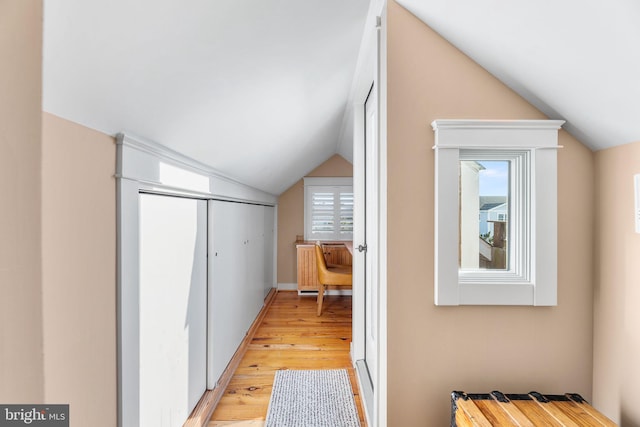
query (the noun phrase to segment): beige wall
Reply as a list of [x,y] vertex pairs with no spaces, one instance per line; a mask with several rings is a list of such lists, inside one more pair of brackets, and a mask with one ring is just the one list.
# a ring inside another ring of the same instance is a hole
[[0,344],[0,403],[69,403],[73,425],[115,426],[116,422],[115,261],[115,149],[113,139],[49,115],[42,115],[42,1],[0,0],[0,55],[3,65],[0,70],[0,192],[2,199],[0,214]]
[[497,389],[507,392],[525,392],[536,390],[545,393],[577,392],[590,400],[592,380],[592,257],[594,192],[593,187],[594,161],[592,153],[564,131],[560,133],[559,172],[559,237],[559,305],[555,307],[437,307],[433,305],[434,165],[432,120],[445,118],[542,119],[542,114],[394,2],[390,1],[388,7],[388,363],[388,425],[447,425],[450,419],[450,391],[486,392]]
[[37,403],[43,400],[43,374],[41,274],[41,183],[40,179],[41,135],[42,1],[0,0],[0,97],[0,222],[0,403]]
[[594,404],[607,415],[623,426],[640,426],[640,408],[637,403],[640,392],[640,313],[638,307],[640,303],[640,234],[635,234],[634,219],[633,175],[640,173],[640,142],[596,152],[597,187],[596,224],[594,229],[596,237],[596,277],[594,301]]
[[115,180],[116,147],[114,138],[46,113],[43,115],[42,222],[44,350],[45,402],[70,403],[72,424],[111,427],[117,424],[116,387],[116,208]]
[[[296,251],[295,247],[296,235],[304,235],[304,183],[301,179],[280,195],[278,201],[278,241],[277,245],[278,255],[277,266],[278,272],[277,283],[297,283],[296,262]],[[311,172],[306,176],[325,177],[353,177],[353,165],[340,156],[336,154]]]

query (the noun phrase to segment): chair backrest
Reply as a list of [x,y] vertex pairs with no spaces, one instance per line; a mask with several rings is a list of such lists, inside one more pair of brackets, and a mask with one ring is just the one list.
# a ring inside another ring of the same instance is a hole
[[342,268],[335,268],[330,270],[327,266],[323,251],[321,245],[316,245],[315,251],[316,255],[316,262],[318,279],[319,283],[324,285],[345,286],[352,286],[352,281],[351,266],[345,266]]
[[316,264],[319,272],[322,270],[323,273],[328,271],[326,263],[324,256],[323,250],[320,244],[316,244],[315,247]]

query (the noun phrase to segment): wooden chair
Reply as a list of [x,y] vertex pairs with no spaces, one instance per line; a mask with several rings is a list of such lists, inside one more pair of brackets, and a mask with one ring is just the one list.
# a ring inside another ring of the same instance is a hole
[[319,285],[317,301],[317,315],[320,316],[322,312],[322,307],[325,290],[331,287],[334,288],[336,287],[352,289],[352,270],[351,266],[342,266],[328,267],[321,246],[317,244],[315,246],[316,260]]

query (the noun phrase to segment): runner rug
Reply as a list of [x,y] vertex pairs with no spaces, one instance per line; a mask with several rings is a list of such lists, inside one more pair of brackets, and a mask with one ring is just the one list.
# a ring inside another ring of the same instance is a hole
[[276,372],[266,420],[265,427],[360,427],[359,420],[347,369],[337,370],[280,370]]

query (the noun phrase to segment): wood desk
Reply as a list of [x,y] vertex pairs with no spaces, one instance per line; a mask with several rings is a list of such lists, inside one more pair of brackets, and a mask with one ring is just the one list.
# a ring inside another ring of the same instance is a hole
[[[315,242],[307,241],[296,241],[297,263],[297,279],[298,291],[317,291],[319,286],[317,275],[317,271],[315,255]],[[353,244],[349,241],[323,241],[322,243],[324,250],[325,259],[328,264],[352,265],[352,250]]]
[[349,242],[343,242],[343,244],[352,256],[353,254],[353,242],[351,241],[347,241]]

